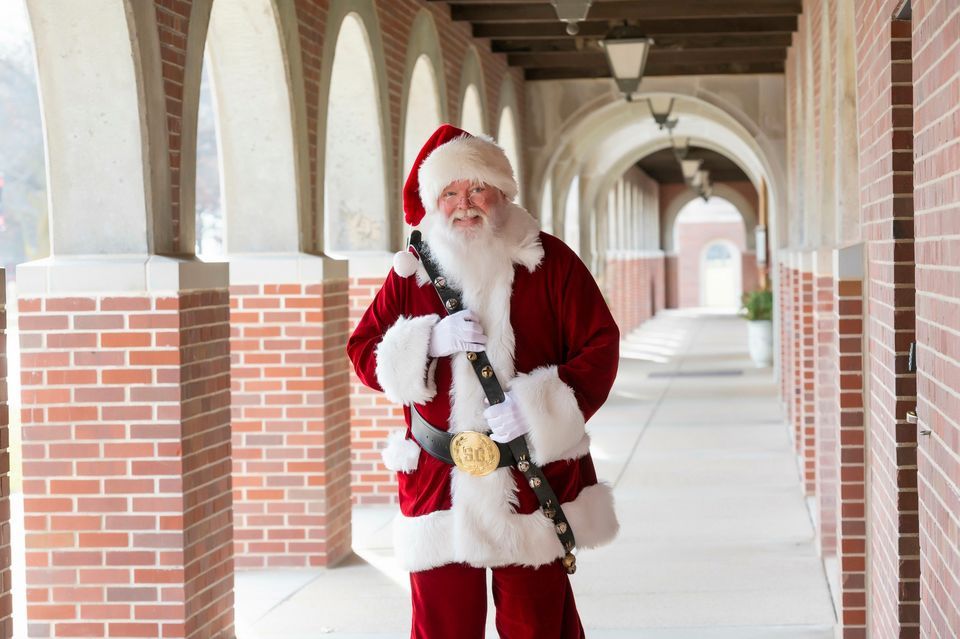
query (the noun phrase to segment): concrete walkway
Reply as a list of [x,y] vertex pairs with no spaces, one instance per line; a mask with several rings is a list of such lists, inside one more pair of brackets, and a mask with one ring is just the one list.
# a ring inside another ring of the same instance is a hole
[[[618,382],[608,403],[589,425],[600,477],[615,484],[622,533],[610,547],[581,553],[573,583],[587,635],[595,639],[832,639],[835,617],[826,580],[816,549],[787,428],[780,413],[770,369],[754,369],[746,356],[746,325],[735,317],[705,317],[675,312],[659,316],[626,339]],[[237,574],[237,639],[304,639],[317,637],[404,639],[409,636],[408,577],[395,566],[389,539],[393,508],[367,508],[355,512],[355,555],[334,570],[245,572]],[[497,637],[491,624],[487,637]]]

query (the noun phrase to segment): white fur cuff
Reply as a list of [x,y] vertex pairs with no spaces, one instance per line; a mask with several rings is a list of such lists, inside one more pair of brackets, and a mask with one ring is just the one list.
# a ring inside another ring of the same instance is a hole
[[430,315],[406,318],[402,316],[386,332],[376,351],[376,372],[377,378],[386,395],[391,401],[403,404],[424,404],[437,394],[433,375],[433,367],[428,367],[429,362],[428,350],[433,327],[439,320],[439,316],[435,314]]
[[530,428],[527,436],[532,462],[542,466],[555,460],[576,458],[585,454],[582,444],[585,436],[585,422],[572,389],[559,379],[556,366],[535,369],[528,374],[521,374],[512,381],[510,390]]
[[415,441],[406,439],[404,429],[396,429],[388,435],[386,447],[380,452],[384,464],[388,470],[407,473],[417,470],[421,448]]

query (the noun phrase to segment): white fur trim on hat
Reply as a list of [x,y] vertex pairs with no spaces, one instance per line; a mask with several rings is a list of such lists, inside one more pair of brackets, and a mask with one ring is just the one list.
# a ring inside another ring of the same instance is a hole
[[415,256],[408,250],[403,250],[394,254],[393,261],[393,268],[397,275],[404,278],[412,275],[416,272],[419,262]]
[[422,163],[418,172],[420,197],[426,212],[436,211],[438,199],[443,189],[451,183],[460,180],[468,180],[480,182],[497,188],[504,193],[508,201],[512,201],[518,194],[518,188],[513,169],[503,149],[487,136],[468,137],[464,136],[450,141],[436,148]]

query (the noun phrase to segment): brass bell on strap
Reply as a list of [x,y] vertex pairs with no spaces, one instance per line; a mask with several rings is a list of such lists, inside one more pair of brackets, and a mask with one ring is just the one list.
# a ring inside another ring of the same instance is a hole
[[568,575],[569,574],[574,574],[576,571],[576,557],[568,551],[562,559],[562,563]]

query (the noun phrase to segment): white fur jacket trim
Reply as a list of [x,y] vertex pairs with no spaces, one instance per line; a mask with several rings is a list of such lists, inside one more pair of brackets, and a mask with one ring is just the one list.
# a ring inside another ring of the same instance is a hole
[[[454,508],[417,517],[398,516],[394,524],[394,545],[400,565],[410,572],[426,570],[449,563],[460,562],[479,567],[493,567],[515,564],[535,567],[549,563],[565,554],[551,521],[538,510],[528,514],[494,512],[482,522],[460,521],[470,514]],[[612,487],[602,483],[584,488],[575,500],[563,504],[562,508],[574,533],[578,549],[598,547],[612,541],[619,529],[614,509]]]
[[527,439],[532,461],[541,466],[560,459],[575,459],[587,454],[590,444],[585,433],[585,423],[573,390],[559,378],[556,366],[536,368],[528,374],[519,374],[510,384],[511,393],[530,429]]
[[424,316],[412,317],[401,316],[386,332],[376,350],[376,376],[385,394],[391,401],[402,404],[423,404],[431,400],[437,393],[434,378],[434,366],[429,366],[430,360],[428,353],[433,326],[439,321],[439,315],[433,314]]
[[381,452],[383,463],[388,470],[407,473],[414,471],[418,466],[421,448],[415,441],[406,439],[406,429],[395,429],[388,435],[386,447]]

